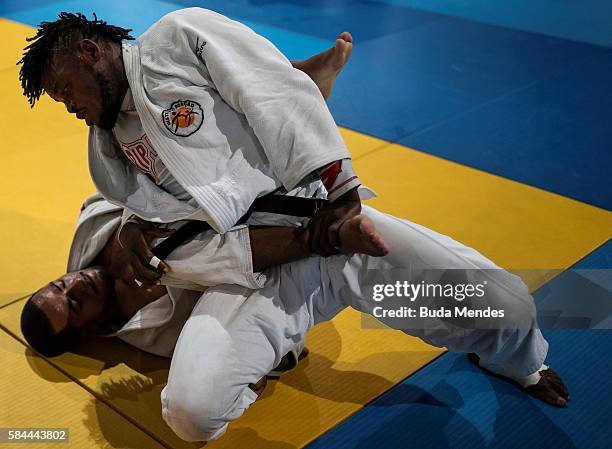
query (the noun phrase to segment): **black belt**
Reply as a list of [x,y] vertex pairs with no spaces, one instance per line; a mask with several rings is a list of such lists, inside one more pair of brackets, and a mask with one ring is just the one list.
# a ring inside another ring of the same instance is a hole
[[[322,208],[328,203],[328,200],[312,198],[308,198],[288,196],[272,194],[268,194],[255,200],[248,212],[237,223],[244,223],[253,212],[262,212],[275,213],[285,215],[303,217],[312,217]],[[172,235],[154,247],[152,251],[154,255],[163,260],[175,249],[190,239],[203,232],[212,229],[209,223],[204,221],[190,221],[179,229]]]
[[241,220],[245,220],[254,212],[266,212],[299,217],[312,217],[321,209],[328,204],[328,200],[324,199],[297,197],[273,194],[269,194],[262,197],[257,198],[247,213]]
[[166,259],[169,254],[178,247],[190,239],[203,232],[212,229],[208,223],[204,221],[190,221],[179,229],[173,234],[157,245],[151,250],[153,254],[162,260]]

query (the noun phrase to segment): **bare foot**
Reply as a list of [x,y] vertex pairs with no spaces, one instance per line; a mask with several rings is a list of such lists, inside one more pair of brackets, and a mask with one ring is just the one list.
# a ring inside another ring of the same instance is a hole
[[525,390],[528,394],[549,404],[559,407],[565,406],[570,397],[567,387],[559,375],[555,371],[549,368],[540,372],[541,378],[537,384],[527,387]]
[[341,244],[340,248],[343,253],[362,253],[378,257],[385,256],[389,251],[389,247],[384,241],[378,233],[372,220],[366,215],[360,214],[345,221],[341,226],[339,230],[339,235]]
[[319,88],[324,98],[327,99],[331,93],[335,79],[346,63],[351,55],[353,38],[349,32],[343,32],[337,39],[333,47],[323,52],[302,61],[292,61],[294,67],[304,72],[312,78]]
[[[569,391],[566,385],[559,375],[553,369],[549,368],[540,372],[541,379],[534,385],[524,388],[526,393],[542,401],[554,406],[560,407],[564,407],[570,399]],[[497,377],[515,382],[508,378],[491,372],[479,365],[479,358],[475,353],[470,353],[466,355],[470,361],[487,373]]]

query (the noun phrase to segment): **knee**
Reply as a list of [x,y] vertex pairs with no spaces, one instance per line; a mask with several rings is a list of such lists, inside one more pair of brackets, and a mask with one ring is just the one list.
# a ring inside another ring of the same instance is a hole
[[227,422],[219,419],[219,409],[216,405],[221,398],[213,395],[207,396],[190,394],[178,388],[167,385],[161,393],[162,413],[163,419],[174,432],[182,439],[186,441],[208,441],[219,437],[224,433]]
[[186,441],[207,441],[217,439],[224,434],[230,421],[234,420],[241,416],[248,407],[257,399],[257,393],[246,385],[242,387],[240,391],[236,392],[236,388],[211,388],[204,391],[200,388],[195,391],[189,391],[182,385],[167,385],[162,392],[161,397],[163,419],[174,432],[182,439]]

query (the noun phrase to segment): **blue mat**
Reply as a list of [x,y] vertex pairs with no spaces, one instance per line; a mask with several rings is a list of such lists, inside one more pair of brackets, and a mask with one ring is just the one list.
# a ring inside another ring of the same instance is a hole
[[[90,17],[95,13],[100,18],[112,24],[134,30],[130,33],[135,37],[139,36],[164,15],[170,12],[185,7],[180,4],[155,0],[140,0],[136,7],[132,4],[119,0],[93,0],[85,3],[76,1],[52,2],[43,2],[39,5],[32,1],[31,7],[20,10],[12,10],[2,13],[2,8],[0,4],[0,14],[7,18],[33,26],[37,26],[43,20],[56,20],[60,11],[80,12]],[[325,50],[331,46],[339,32],[330,39],[324,39],[296,33],[270,24],[241,19],[242,22],[270,40],[286,55],[291,59],[302,59]]]
[[199,6],[220,12],[237,20],[255,22],[284,29],[293,32],[329,40],[334,39],[343,31],[351,31],[361,43],[405,30],[414,28],[444,17],[440,15],[405,7],[392,5],[365,0],[344,0],[340,1],[318,0],[231,0],[176,0],[175,3],[185,6]]
[[388,4],[401,5],[497,25],[601,45],[612,46],[612,3],[608,0],[583,0],[579,1],[541,0],[436,0],[378,0]]
[[583,259],[573,266],[573,268],[580,269],[612,269],[612,240],[610,240]]
[[185,6],[204,5],[242,21],[271,40],[291,59],[300,59],[328,48],[340,31],[349,30],[354,34],[356,45],[350,64],[345,68],[330,100],[330,107],[340,125],[368,134],[405,145],[602,207],[612,209],[612,195],[608,175],[612,170],[612,157],[608,148],[612,138],[608,117],[612,104],[609,85],[612,74],[612,49],[455,18],[396,5],[362,0],[332,2],[321,0],[301,2],[297,0],[175,1],[144,0],[135,4],[118,0],[103,0],[58,2],[26,0],[22,3],[11,0],[0,4],[0,15],[35,26],[42,20],[53,20],[60,10],[94,12],[111,23],[132,28],[137,36],[165,13]]
[[[610,447],[612,439],[612,413],[609,407],[612,402],[612,384],[609,380],[609,374],[612,370],[612,330],[569,330],[544,330],[551,347],[546,361],[562,375],[570,390],[571,400],[567,408],[559,409],[530,398],[509,382],[488,376],[471,364],[464,355],[446,354],[376,400],[338,426],[309,445],[307,449],[337,449],[382,447],[405,448],[496,448],[560,448],[601,449]],[[572,268],[612,269],[612,244],[608,243]],[[540,299],[543,290],[535,295],[537,303]]]
[[445,355],[308,446],[307,449],[364,448],[380,447],[397,448],[540,448],[544,449],[559,448],[603,449],[608,447],[612,434],[610,427],[612,416],[606,404],[612,403],[612,385],[607,374],[612,370],[612,362],[609,353],[612,343],[612,331],[574,331],[546,331],[546,336],[552,346],[548,361],[564,378],[570,389],[572,397],[569,407],[564,409],[548,406],[525,395],[514,386],[501,380],[488,377],[475,367],[462,355]]
[[604,123],[612,108],[612,95],[609,90],[612,74],[612,50],[606,50],[584,61],[567,59],[569,70],[515,91],[400,140],[404,144],[452,160],[608,209],[612,211],[612,184],[609,177],[612,172],[612,126]]
[[[329,102],[340,124],[393,142],[438,124],[522,88],[579,66],[588,59],[605,53],[605,49],[588,45],[456,19],[445,19],[432,22],[419,27],[361,43],[356,35],[356,44],[351,61],[343,73]],[[481,138],[488,129],[474,122],[457,136],[446,134],[446,138],[462,141],[464,137]],[[453,145],[448,148],[440,148],[436,151],[452,151]],[[500,121],[509,119],[502,115]]]
[[329,104],[337,120],[343,126],[506,177],[607,209],[612,209],[612,185],[608,180],[612,169],[612,154],[609,150],[612,134],[607,118],[612,106],[612,97],[608,88],[612,73],[612,50],[605,48],[455,19],[445,19],[355,46],[353,59],[342,75]]

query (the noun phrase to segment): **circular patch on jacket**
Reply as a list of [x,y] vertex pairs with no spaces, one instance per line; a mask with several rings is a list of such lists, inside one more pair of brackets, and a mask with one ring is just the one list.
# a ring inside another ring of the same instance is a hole
[[170,132],[178,136],[186,137],[196,132],[201,127],[203,120],[203,110],[197,102],[189,100],[179,100],[171,104],[170,108],[162,111],[162,118],[165,126]]

